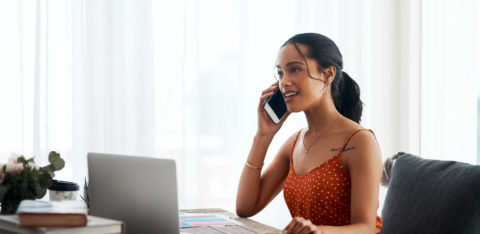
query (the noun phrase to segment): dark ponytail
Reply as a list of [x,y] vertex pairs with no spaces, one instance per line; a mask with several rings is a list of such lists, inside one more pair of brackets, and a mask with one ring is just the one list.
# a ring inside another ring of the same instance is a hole
[[294,44],[301,56],[305,57],[295,44],[301,44],[307,47],[307,52],[306,57],[316,60],[319,70],[322,71],[331,66],[336,66],[336,74],[331,86],[332,98],[336,108],[342,115],[358,123],[361,121],[362,109],[363,104],[360,99],[360,89],[358,85],[347,73],[342,71],[343,67],[343,62],[341,53],[335,43],[327,37],[316,33],[305,33],[301,34],[297,34],[285,42],[282,47],[288,44]]
[[344,116],[358,123],[360,122],[363,109],[363,104],[360,99],[360,89],[357,83],[345,72],[341,71],[339,74],[338,71],[336,76],[332,83],[331,93],[336,109]]

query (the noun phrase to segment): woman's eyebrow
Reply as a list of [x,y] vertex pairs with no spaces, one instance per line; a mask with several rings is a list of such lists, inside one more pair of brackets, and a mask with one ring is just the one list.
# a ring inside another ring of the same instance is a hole
[[[297,64],[302,65],[306,65],[302,62],[294,61],[290,62],[289,61],[286,65],[286,67],[287,67]],[[277,68],[281,68],[280,65],[276,65]]]

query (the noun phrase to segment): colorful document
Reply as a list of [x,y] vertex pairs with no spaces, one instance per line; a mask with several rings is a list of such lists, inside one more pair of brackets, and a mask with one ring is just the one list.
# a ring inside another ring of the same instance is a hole
[[238,225],[242,225],[239,222],[226,216],[218,214],[213,214],[193,213],[182,213],[184,214],[180,214],[180,227],[183,228],[189,227],[210,226],[223,226]]

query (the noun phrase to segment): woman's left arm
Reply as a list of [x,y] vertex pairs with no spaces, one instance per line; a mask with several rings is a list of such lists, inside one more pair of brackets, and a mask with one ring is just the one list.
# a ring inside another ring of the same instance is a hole
[[351,224],[344,226],[315,226],[309,221],[298,217],[293,219],[285,229],[283,233],[319,233],[323,234],[334,233],[361,233],[372,234],[376,232],[376,222],[378,203],[379,199],[378,197],[380,184],[382,173],[382,167],[381,154],[374,136],[371,132],[365,131],[361,131],[354,136],[346,147],[351,150],[342,153],[343,160],[351,178]]

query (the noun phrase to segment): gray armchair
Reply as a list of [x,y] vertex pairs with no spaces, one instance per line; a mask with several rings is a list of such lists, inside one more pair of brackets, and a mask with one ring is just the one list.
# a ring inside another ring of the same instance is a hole
[[409,154],[400,152],[386,162],[382,184],[389,185],[382,212],[383,225],[382,234],[397,234],[417,233],[426,234],[433,233],[437,234],[446,233],[480,233],[480,166],[452,161],[430,160]]

